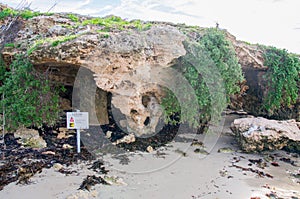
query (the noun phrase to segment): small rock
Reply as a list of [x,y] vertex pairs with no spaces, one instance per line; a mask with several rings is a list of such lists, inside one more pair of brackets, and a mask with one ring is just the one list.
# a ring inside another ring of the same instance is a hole
[[208,155],[209,154],[206,150],[198,148],[193,151],[196,153],[198,153],[204,155]]
[[203,142],[197,140],[193,140],[191,144],[191,146],[200,147],[204,147],[204,146]]
[[276,162],[272,162],[271,165],[275,167],[279,167],[279,164]]
[[152,153],[154,150],[152,146],[149,146],[146,148],[147,152]]
[[226,147],[218,149],[218,153],[230,153],[234,152],[234,150],[228,147]]
[[103,178],[108,184],[113,185],[128,185],[122,180],[124,179],[118,178],[120,177],[110,176],[104,176]]
[[219,173],[222,177],[226,177],[228,174],[227,170],[220,170]]
[[117,144],[124,143],[128,144],[134,142],[135,142],[136,138],[135,140],[135,135],[134,134],[130,134],[125,136],[121,139],[120,139],[113,143],[115,145],[119,145]]
[[63,167],[64,166],[59,163],[55,163],[53,166],[54,170],[57,171],[58,171],[63,168]]
[[74,135],[69,135],[65,132],[61,132],[57,135],[57,139],[66,139],[71,137]]
[[52,151],[45,151],[41,153],[44,155],[55,155],[56,153]]
[[107,139],[110,139],[112,136],[112,132],[111,131],[107,131],[106,136]]
[[70,149],[74,148],[74,147],[68,144],[63,144],[62,148],[65,149]]

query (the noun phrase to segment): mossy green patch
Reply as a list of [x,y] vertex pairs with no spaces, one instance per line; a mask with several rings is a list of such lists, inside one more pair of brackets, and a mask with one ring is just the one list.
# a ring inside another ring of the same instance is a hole
[[109,16],[111,17],[101,18],[95,18],[84,20],[82,23],[82,25],[86,26],[87,25],[95,25],[102,26],[106,27],[102,30],[107,32],[111,31],[112,28],[117,28],[115,29],[123,30],[129,28],[135,28],[140,31],[149,29],[152,25],[151,23],[145,23],[140,20],[127,21],[122,19],[122,18],[114,16]]

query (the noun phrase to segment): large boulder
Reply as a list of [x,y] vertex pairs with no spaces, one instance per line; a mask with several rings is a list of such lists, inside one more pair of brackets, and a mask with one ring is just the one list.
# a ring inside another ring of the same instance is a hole
[[264,150],[272,150],[287,149],[292,150],[296,152],[300,152],[300,123],[294,120],[278,121],[274,120],[270,120],[260,117],[251,117],[247,118],[235,119],[231,126],[232,129],[235,134],[242,149],[247,152],[260,152]]

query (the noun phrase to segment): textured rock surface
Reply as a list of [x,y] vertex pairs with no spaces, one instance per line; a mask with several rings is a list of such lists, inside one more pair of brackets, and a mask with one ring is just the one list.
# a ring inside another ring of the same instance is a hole
[[232,130],[234,131],[241,146],[244,151],[249,152],[259,152],[265,150],[273,150],[282,149],[289,146],[291,144],[300,146],[300,123],[294,120],[278,121],[274,120],[270,120],[260,117],[257,118],[253,117],[248,118],[235,119],[231,126]]
[[[139,30],[135,28],[117,29],[113,29],[107,33],[103,33],[102,26],[92,24],[83,26],[79,26],[65,15],[61,14],[55,14],[51,16],[40,16],[24,21],[24,26],[17,31],[14,43],[20,48],[5,48],[3,52],[4,58],[8,62],[15,53],[27,51],[30,55],[30,59],[34,64],[36,68],[42,72],[49,71],[49,75],[52,80],[71,86],[77,81],[81,67],[88,69],[94,76],[95,81],[82,79],[75,93],[73,91],[73,107],[81,110],[90,112],[91,124],[97,124],[97,119],[100,124],[104,124],[108,123],[107,111],[107,92],[112,93],[112,105],[125,115],[127,121],[123,123],[128,132],[140,135],[154,132],[158,121],[162,114],[159,104],[162,94],[160,85],[156,82],[152,82],[152,71],[158,71],[166,67],[171,66],[173,61],[179,57],[185,55],[186,52],[182,43],[185,37],[178,29],[169,25],[155,24],[148,30]],[[96,92],[96,86],[102,90]],[[72,40],[64,39],[72,36]],[[58,45],[53,44],[59,40],[60,41]],[[86,19],[86,17],[82,17],[80,20]],[[98,100],[103,100],[99,104]],[[94,78],[89,76],[85,76],[89,78]]]
[[[118,114],[125,115],[125,119],[120,122],[120,126],[129,133],[139,135],[153,133],[162,114],[159,104],[162,96],[161,85],[152,77],[160,75],[159,79],[168,79],[167,74],[158,72],[163,69],[172,65],[179,57],[183,56],[186,52],[182,43],[186,38],[181,32],[185,32],[189,38],[196,41],[200,39],[204,29],[165,23],[153,22],[151,28],[144,30],[129,26],[125,28],[110,27],[110,31],[105,32],[105,26],[89,24],[85,25],[72,21],[67,14],[56,14],[49,16],[38,16],[28,20],[19,19],[14,23],[10,23],[9,19],[0,20],[0,25],[5,28],[9,24],[10,28],[1,35],[0,42],[3,47],[5,43],[14,43],[15,48],[6,46],[2,51],[5,61],[9,64],[16,53],[27,52],[36,69],[42,72],[47,71],[50,79],[56,82],[60,82],[69,87],[71,93],[82,67],[86,68],[92,76],[93,81],[85,81],[76,94],[77,102],[70,93],[67,99],[75,101],[75,106],[64,99],[62,106],[67,109],[74,108],[90,112],[91,124],[108,124],[107,106],[107,93],[112,93],[112,105],[119,110]],[[242,93],[231,97],[231,108],[244,110],[254,115],[267,115],[266,111],[261,108],[262,100],[267,92],[266,82],[263,78],[268,68],[263,65],[263,53],[258,45],[251,45],[238,40],[228,32],[227,36],[233,44],[246,78],[245,82],[241,83]],[[300,100],[295,106],[279,110],[272,115],[277,118],[291,118],[300,119]],[[79,16],[79,23],[91,18],[85,16]]]
[[47,147],[47,144],[45,140],[41,137],[39,135],[38,131],[33,129],[19,128],[14,134],[15,138],[19,138],[18,142],[23,145],[26,146],[34,148],[43,148]]

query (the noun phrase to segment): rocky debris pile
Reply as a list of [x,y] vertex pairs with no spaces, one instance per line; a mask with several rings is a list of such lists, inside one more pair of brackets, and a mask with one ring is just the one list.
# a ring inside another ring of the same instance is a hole
[[278,121],[274,120],[270,120],[260,117],[256,118],[252,117],[247,118],[235,119],[231,126],[232,129],[235,134],[242,149],[247,152],[260,152],[264,150],[277,150],[284,149],[295,152],[300,153],[300,123],[294,120]]

